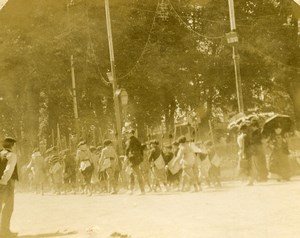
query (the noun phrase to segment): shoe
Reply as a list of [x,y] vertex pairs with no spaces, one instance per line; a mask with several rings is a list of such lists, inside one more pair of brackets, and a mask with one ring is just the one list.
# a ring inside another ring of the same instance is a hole
[[0,238],[10,238],[17,237],[18,236],[18,232],[13,232],[9,230],[7,231],[0,232]]
[[146,194],[145,191],[141,191],[139,194],[140,196],[141,194],[141,196]]

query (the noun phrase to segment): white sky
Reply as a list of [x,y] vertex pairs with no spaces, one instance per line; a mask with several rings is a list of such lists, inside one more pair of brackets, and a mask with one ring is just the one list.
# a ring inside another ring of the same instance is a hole
[[0,0],[0,9],[5,5],[8,0]]

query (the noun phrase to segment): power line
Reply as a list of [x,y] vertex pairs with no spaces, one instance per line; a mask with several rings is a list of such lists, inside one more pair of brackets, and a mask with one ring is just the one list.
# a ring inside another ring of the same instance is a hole
[[96,56],[94,47],[91,36],[89,22],[88,6],[86,3],[86,15],[88,31],[88,37],[90,49],[92,50],[92,56],[94,57],[92,57],[97,67],[97,70],[101,80],[106,86],[111,86],[111,83],[106,80],[101,71],[99,64],[98,64]]
[[153,31],[156,20],[156,18],[159,6],[159,0],[158,1],[155,13],[153,19],[152,23],[148,36],[147,40],[141,54],[137,60],[134,66],[124,75],[120,77],[119,78],[119,79],[123,79],[129,77],[136,69],[144,55],[145,55],[148,45],[150,42],[152,31]]
[[167,0],[169,3],[174,13],[176,18],[190,31],[200,37],[208,39],[221,39],[225,37],[224,35],[220,36],[212,36],[204,35],[192,29],[182,18],[178,13],[172,4],[170,0]]

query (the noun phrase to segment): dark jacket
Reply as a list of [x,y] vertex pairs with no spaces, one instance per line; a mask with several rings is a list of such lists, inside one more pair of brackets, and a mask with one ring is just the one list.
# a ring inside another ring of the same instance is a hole
[[157,146],[155,146],[155,147],[151,149],[150,153],[149,158],[148,157],[149,162],[155,161],[161,154],[161,149]]
[[[4,158],[0,158],[1,162],[0,163],[0,180],[2,176],[4,171],[5,171],[7,164],[8,161],[6,157],[11,151],[12,150],[6,149],[7,151],[8,152],[4,154],[6,155],[2,157]],[[13,180],[19,180],[18,173],[17,164],[16,164],[12,175],[11,178]],[[3,151],[2,149],[1,151]]]
[[131,136],[127,142],[126,151],[125,149],[125,154],[128,158],[130,162],[131,162],[133,166],[138,165],[143,161],[143,152],[142,147],[140,142],[135,136]]

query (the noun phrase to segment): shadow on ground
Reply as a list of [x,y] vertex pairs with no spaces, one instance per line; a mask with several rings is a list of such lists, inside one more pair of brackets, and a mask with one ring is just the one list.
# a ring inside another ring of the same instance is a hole
[[74,235],[78,233],[75,231],[71,231],[73,232],[59,232],[49,233],[35,234],[23,235],[19,235],[18,238],[39,238],[56,237],[61,237],[65,236]]

